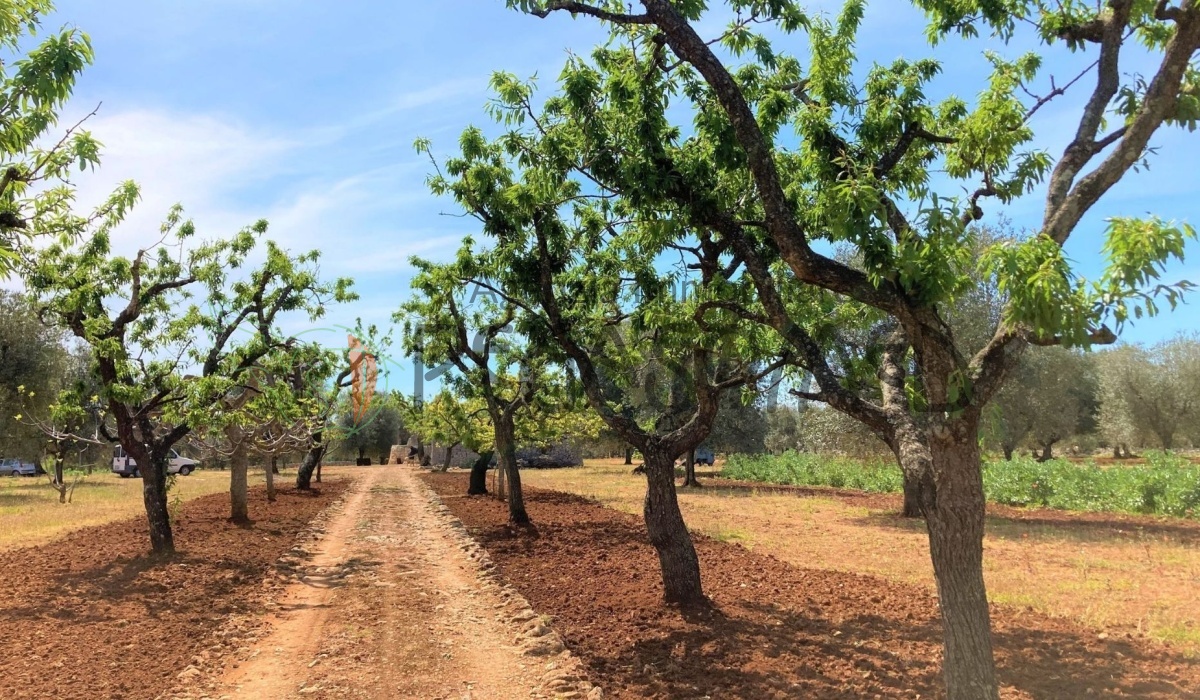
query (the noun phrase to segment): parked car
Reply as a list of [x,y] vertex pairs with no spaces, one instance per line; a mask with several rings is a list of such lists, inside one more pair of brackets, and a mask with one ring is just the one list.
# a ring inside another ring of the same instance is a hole
[[35,464],[29,462],[25,462],[15,458],[7,458],[0,461],[0,476],[33,476],[37,474],[37,468]]
[[702,464],[709,466],[715,465],[715,455],[712,449],[707,447],[697,447],[695,451],[695,464],[699,465]]
[[[136,461],[125,453],[122,447],[118,446],[114,452],[112,463],[112,472],[117,474],[123,478],[141,476]],[[200,466],[198,461],[180,455],[173,449],[169,453],[168,473],[187,476]]]

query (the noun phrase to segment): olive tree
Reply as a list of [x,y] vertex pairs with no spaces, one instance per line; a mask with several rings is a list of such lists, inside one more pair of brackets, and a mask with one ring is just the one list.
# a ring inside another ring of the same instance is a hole
[[1006,459],[1011,459],[1015,450],[1027,442],[1041,449],[1040,460],[1051,459],[1054,444],[1074,435],[1091,432],[1094,428],[1098,405],[1097,380],[1092,356],[1079,351],[1060,347],[1031,348],[1019,359],[1008,381],[996,395],[985,413],[984,436],[1001,449]]
[[[564,192],[594,191],[604,196],[579,227],[595,238],[610,227],[655,227],[646,237],[678,244],[689,235],[722,247],[754,286],[756,299],[735,312],[775,331],[817,383],[803,398],[822,402],[859,420],[890,445],[917,491],[927,527],[944,628],[944,675],[950,699],[999,697],[982,565],[984,510],[979,443],[981,413],[1026,345],[1110,343],[1127,319],[1177,302],[1180,287],[1155,286],[1163,262],[1181,255],[1193,229],[1154,218],[1110,218],[1103,247],[1110,266],[1092,283],[1075,276],[1062,247],[1097,201],[1149,156],[1150,139],[1164,125],[1194,126],[1200,111],[1193,55],[1200,45],[1200,4],[1120,0],[1101,3],[961,0],[914,0],[929,17],[928,41],[942,42],[986,32],[992,35],[991,74],[970,103],[957,95],[935,101],[930,85],[942,66],[932,58],[903,58],[855,72],[855,40],[866,9],[863,0],[848,0],[835,20],[807,13],[793,0],[728,0],[735,22],[716,38],[699,33],[714,9],[699,0],[608,2],[508,0],[540,17],[563,11],[606,23],[614,37],[588,57],[572,56],[560,79],[561,92],[534,111],[526,89],[515,81],[501,83],[494,109],[515,131],[501,138],[521,164],[547,173],[536,181],[555,187],[511,192],[509,172],[491,163],[491,173],[473,173],[469,206],[508,192],[506,203],[487,210],[486,229],[512,228],[512,210],[525,212],[521,228],[543,232],[536,239],[548,276],[585,252],[556,238]],[[831,368],[810,306],[794,302],[805,289],[883,315],[890,325],[887,341],[871,363],[880,383],[880,401],[871,401],[846,386]],[[1007,297],[1004,312],[983,348],[969,356],[961,353],[940,311],[972,283],[978,263]],[[1035,235],[1020,243],[1000,243],[973,257],[967,228],[994,210],[1040,187],[1046,204]],[[1034,146],[1030,116],[1051,102],[1075,124],[1070,142],[1057,158]],[[1097,58],[1069,83],[1044,85],[1044,53],[1090,52]],[[810,53],[803,61],[773,47],[764,26],[777,35],[801,35]],[[861,270],[819,252],[822,239],[850,246],[861,254]],[[1128,66],[1134,41],[1150,56],[1139,76]],[[1039,52],[1013,53],[1017,44],[1042,43]],[[469,138],[463,150],[480,151]]]
[[354,454],[359,461],[367,458],[368,453],[379,456],[379,464],[386,464],[391,447],[400,441],[402,432],[406,430],[401,408],[394,395],[377,396],[365,410],[357,410],[351,405],[345,406],[338,419],[338,428],[340,448]]
[[1098,353],[1102,409],[1102,427],[1115,447],[1133,442],[1136,435],[1154,435],[1164,450],[1173,449],[1177,436],[1195,434],[1195,427],[1200,421],[1200,337],[1193,334],[1179,336],[1148,347],[1132,343]]
[[47,435],[36,422],[48,417],[48,410],[58,392],[70,379],[72,359],[68,354],[61,329],[50,328],[40,322],[34,310],[24,297],[14,292],[0,291],[0,404],[7,408],[0,416],[0,441],[4,442],[4,456],[34,458],[39,454]]
[[[268,225],[263,220],[229,238],[208,242],[193,242],[194,227],[176,206],[165,220],[158,238],[129,258],[112,253],[110,237],[137,191],[123,188],[106,206],[95,227],[85,226],[60,234],[47,246],[26,251],[25,281],[42,317],[65,328],[90,347],[105,412],[115,427],[115,435],[108,434],[139,466],[153,552],[170,553],[175,549],[167,507],[167,466],[170,449],[213,414],[261,359],[287,342],[278,329],[279,315],[296,311],[313,320],[323,314],[326,303],[350,298],[347,279],[325,284],[316,275],[316,252],[295,256],[269,241],[258,244]],[[260,254],[264,261],[250,269],[251,254]]]

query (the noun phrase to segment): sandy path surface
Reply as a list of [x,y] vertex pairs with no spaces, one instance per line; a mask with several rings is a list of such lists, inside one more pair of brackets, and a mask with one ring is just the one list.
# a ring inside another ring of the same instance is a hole
[[396,465],[368,470],[351,488],[341,512],[330,519],[324,536],[301,580],[288,589],[266,635],[224,677],[220,686],[208,692],[211,698],[398,698],[461,699],[551,697],[599,697],[600,693],[578,678],[578,663],[562,652],[561,643],[522,600],[486,574],[492,566],[486,555],[469,542],[438,500],[417,480],[412,467]]

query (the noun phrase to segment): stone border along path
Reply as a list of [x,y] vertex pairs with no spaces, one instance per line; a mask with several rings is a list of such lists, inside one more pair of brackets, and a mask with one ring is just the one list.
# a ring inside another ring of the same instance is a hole
[[[363,468],[344,496],[319,517],[309,545],[299,545],[281,561],[281,569],[294,568],[297,575],[259,631],[243,621],[231,621],[233,644],[242,644],[222,668],[208,658],[180,673],[181,691],[168,696],[177,700],[210,700],[240,698],[405,698],[439,700],[553,698],[600,699],[604,693],[586,680],[582,664],[565,649],[561,639],[516,590],[501,581],[490,558],[433,491],[416,477],[416,468],[404,465]],[[298,559],[308,552],[313,556],[306,563]]]

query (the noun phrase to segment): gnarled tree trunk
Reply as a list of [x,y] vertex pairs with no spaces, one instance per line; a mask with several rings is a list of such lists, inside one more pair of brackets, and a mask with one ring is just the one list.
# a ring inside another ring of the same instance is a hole
[[633,447],[627,446],[624,451],[624,465],[632,465],[633,461]]
[[312,437],[312,445],[305,455],[298,469],[296,483],[297,490],[311,490],[311,481],[316,470],[322,459],[326,449],[323,439],[323,431],[315,431]]
[[706,604],[702,588],[697,554],[679,508],[675,487],[674,466],[675,455],[649,449],[643,452],[646,471],[647,489],[644,504],[644,516],[649,538],[659,556],[665,602],[688,607]]
[[455,443],[446,447],[446,450],[442,466],[440,471],[445,472],[452,466],[452,460],[453,450],[459,443]]
[[141,451],[143,459],[137,460],[143,484],[143,498],[148,520],[152,549],[155,554],[172,554],[175,550],[167,500],[167,471],[168,463],[165,453],[160,455],[147,455],[146,451]]
[[926,520],[943,624],[944,654],[943,669],[948,697],[952,700],[998,700],[999,694],[996,679],[988,605],[982,567],[984,524],[984,499],[977,419],[959,418],[940,423],[925,431],[925,445],[905,444],[902,450],[908,467],[916,476],[920,501]]
[[495,420],[495,444],[498,455],[498,467],[506,477],[506,495],[509,513],[509,523],[525,526],[531,522],[525,507],[519,469],[516,462],[514,429],[511,414],[502,411],[499,420]]
[[487,495],[486,479],[487,471],[494,452],[489,450],[483,452],[475,462],[472,467],[469,480],[468,495]]
[[701,485],[696,476],[695,465],[696,465],[695,448],[691,448],[686,455],[687,462],[685,466],[685,470],[684,487],[700,487]]

